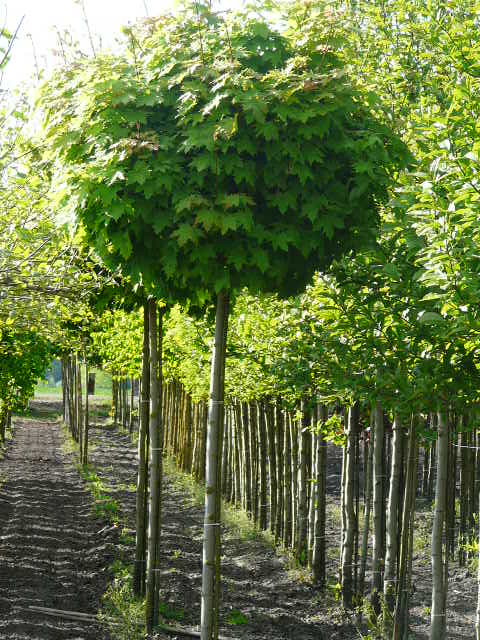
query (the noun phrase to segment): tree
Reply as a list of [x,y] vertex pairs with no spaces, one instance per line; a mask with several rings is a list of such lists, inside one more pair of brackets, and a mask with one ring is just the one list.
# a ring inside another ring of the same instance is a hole
[[283,33],[272,26],[270,16],[251,12],[220,17],[205,5],[188,5],[176,17],[166,16],[131,33],[131,58],[100,57],[73,67],[47,84],[42,93],[45,130],[56,161],[57,181],[67,185],[60,202],[72,209],[82,223],[87,240],[94,244],[108,265],[117,265],[137,283],[170,299],[185,297],[207,301],[215,298],[217,319],[210,391],[202,615],[202,640],[218,635],[216,617],[211,611],[219,592],[220,498],[218,476],[223,420],[225,348],[230,295],[245,286],[254,291],[277,291],[283,296],[301,291],[316,269],[327,266],[335,257],[370,240],[378,218],[378,202],[385,199],[394,171],[407,160],[405,148],[378,116],[371,115],[376,102],[371,95],[368,102],[346,77],[344,65],[328,44],[329,17],[314,9],[290,14],[291,30]]

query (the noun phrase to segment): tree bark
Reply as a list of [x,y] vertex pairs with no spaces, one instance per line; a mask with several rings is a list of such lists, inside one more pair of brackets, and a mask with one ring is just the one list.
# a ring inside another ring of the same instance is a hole
[[[152,634],[153,626],[158,622],[158,609],[157,596],[159,583],[158,579],[159,566],[158,549],[161,530],[161,513],[163,462],[163,444],[164,446],[162,411],[162,348],[158,343],[157,328],[157,303],[153,299],[148,302],[149,318],[150,386],[150,415],[149,419],[150,451],[150,487],[149,510],[148,550],[146,584],[146,618],[147,632]],[[160,310],[160,319],[163,315],[163,310]],[[162,324],[160,320],[160,334]]]
[[353,604],[353,562],[354,538],[356,523],[356,516],[354,508],[354,476],[355,454],[355,443],[357,428],[357,406],[355,405],[349,409],[346,436],[345,454],[344,485],[343,498],[344,502],[345,526],[343,541],[341,565],[342,587],[342,598],[343,604],[346,609],[351,609]]
[[446,616],[445,597],[446,587],[444,573],[444,566],[442,537],[445,521],[448,459],[448,421],[445,411],[438,412],[437,457],[437,475],[435,491],[435,508],[432,535],[432,548],[431,552],[432,570],[432,598],[430,640],[444,640],[446,632]]
[[393,426],[390,485],[389,490],[387,513],[386,536],[386,551],[384,581],[384,596],[386,605],[391,613],[393,611],[395,603],[398,537],[398,515],[399,493],[401,469],[402,457],[402,428],[399,415],[395,414]]
[[306,565],[308,561],[308,514],[307,477],[307,454],[308,448],[307,441],[309,437],[308,427],[309,423],[309,411],[305,402],[302,402],[302,420],[300,424],[298,440],[299,444],[298,459],[298,514],[297,523],[296,556],[299,564]]
[[396,603],[394,617],[393,640],[401,640],[408,632],[408,626],[407,619],[408,613],[409,591],[407,581],[408,567],[410,551],[410,533],[412,525],[413,515],[412,515],[415,497],[415,453],[416,449],[415,434],[415,422],[412,420],[409,433],[406,476],[402,517],[401,535],[400,542],[400,557],[398,571]]
[[383,409],[381,404],[377,402],[375,408],[375,430],[373,460],[373,543],[372,570],[372,604],[377,614],[380,612],[380,606],[379,595],[382,591],[382,575],[381,570],[383,542],[383,512],[384,508],[383,499],[383,484],[384,466],[383,462],[384,444],[384,422]]
[[87,361],[85,359],[85,400],[84,423],[84,430],[83,437],[84,441],[83,450],[83,464],[86,465],[88,464],[88,458],[89,436],[89,409],[88,386],[88,382],[89,370]]
[[217,299],[215,337],[212,356],[210,384],[210,395],[207,440],[205,509],[204,524],[201,611],[201,640],[218,640],[218,626],[220,578],[220,533],[221,499],[219,481],[219,456],[221,451],[224,408],[224,381],[229,308],[229,295],[225,292],[219,292]]
[[[367,469],[364,472],[366,476],[365,484],[364,513],[364,528],[362,534],[361,557],[361,561],[359,573],[358,590],[360,600],[363,599],[368,549],[368,542],[370,531],[370,522],[372,491],[373,461],[374,437],[374,430],[370,428],[370,440],[368,442],[365,434],[364,457],[364,465]],[[373,419],[371,419],[371,424],[373,423]],[[371,416],[374,416],[373,411]]]
[[275,536],[275,530],[277,507],[277,464],[275,442],[275,431],[274,408],[270,401],[266,405],[266,419],[267,429],[268,451],[269,481],[269,492],[270,514],[270,519],[269,524],[271,533]]
[[133,584],[135,596],[143,595],[145,590],[146,544],[147,534],[145,526],[146,507],[145,500],[145,495],[147,476],[147,439],[149,412],[149,388],[150,384],[149,375],[149,316],[148,307],[145,302],[143,313],[143,343],[141,393],[139,407],[138,466],[136,500],[136,544],[134,577]]
[[327,407],[320,403],[317,407],[317,421],[315,437],[315,445],[316,449],[315,460],[315,475],[314,475],[316,491],[313,550],[312,555],[312,564],[313,582],[319,586],[324,586],[326,579],[326,550],[325,537],[326,515],[326,464],[327,444],[324,440],[318,422],[322,424],[327,420]]

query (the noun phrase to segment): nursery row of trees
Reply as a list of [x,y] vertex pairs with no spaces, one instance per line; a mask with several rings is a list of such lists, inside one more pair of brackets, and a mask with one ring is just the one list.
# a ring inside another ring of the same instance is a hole
[[[319,586],[326,581],[325,472],[328,440],[343,448],[339,574],[344,607],[352,608],[368,594],[378,619],[394,638],[407,638],[416,494],[435,495],[432,559],[431,639],[446,637],[448,564],[452,557],[463,563],[473,547],[475,516],[478,512],[476,410],[478,399],[478,232],[479,8],[474,1],[362,1],[266,5],[225,16],[198,2],[126,30],[123,51],[80,58],[58,71],[41,89],[33,124],[44,124],[33,136],[18,135],[20,116],[14,116],[8,139],[29,158],[10,162],[3,184],[6,241],[0,253],[0,277],[5,277],[7,295],[0,298],[1,318],[15,318],[17,304],[26,327],[48,327],[63,352],[101,361],[116,377],[115,404],[126,416],[125,378],[141,379],[135,589],[147,597],[147,629],[151,631],[158,617],[158,551],[161,540],[162,453],[167,450],[206,486],[201,636],[205,640],[218,637],[221,495],[246,509],[258,525],[295,552],[299,564],[310,565]],[[65,416],[88,459],[88,421],[81,418],[81,379],[76,356],[64,355]],[[58,224],[69,219],[73,239]],[[72,314],[71,298],[81,300]]]

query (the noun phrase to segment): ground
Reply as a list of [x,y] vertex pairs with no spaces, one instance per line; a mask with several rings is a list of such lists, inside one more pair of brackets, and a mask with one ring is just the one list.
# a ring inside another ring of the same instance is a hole
[[[0,640],[99,640],[108,637],[108,632],[100,626],[48,617],[27,610],[32,605],[95,614],[100,607],[102,596],[112,578],[111,568],[115,560],[127,565],[133,561],[136,467],[136,449],[127,434],[96,422],[91,431],[91,473],[95,472],[111,505],[115,505],[118,527],[106,521],[105,505],[98,496],[96,503],[79,474],[73,454],[65,448],[66,437],[59,422],[50,418],[52,411],[60,412],[58,399],[33,404],[34,417],[16,419],[14,437],[0,466]],[[318,590],[310,584],[306,573],[290,571],[288,558],[276,552],[252,530],[231,520],[223,530],[221,634],[229,638],[256,640],[349,640],[362,637],[352,618],[345,615],[334,597],[334,589]],[[169,624],[195,628],[199,621],[203,508],[192,497],[192,492],[172,469],[167,477],[164,491],[162,545],[162,609]],[[430,597],[430,573],[428,544],[431,510],[429,504],[420,504],[417,515],[412,606],[412,639],[428,638]],[[448,605],[449,638],[473,639],[477,583],[472,570],[459,568],[451,562]],[[332,447],[328,471],[329,547],[329,573],[334,584],[338,557],[339,516],[338,495],[340,461]],[[127,640],[136,637],[133,631],[122,636]],[[173,637],[157,633],[157,640]]]

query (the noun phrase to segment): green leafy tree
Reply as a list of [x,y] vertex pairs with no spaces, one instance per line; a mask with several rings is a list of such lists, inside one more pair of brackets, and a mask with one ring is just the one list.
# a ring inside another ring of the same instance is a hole
[[98,57],[57,76],[43,88],[44,128],[57,162],[56,181],[68,185],[58,200],[77,214],[85,232],[109,266],[117,265],[137,283],[170,298],[186,294],[203,301],[216,296],[217,312],[211,375],[202,602],[202,640],[217,637],[220,541],[220,504],[216,461],[222,438],[225,351],[230,293],[247,286],[251,291],[275,291],[284,296],[301,291],[316,269],[327,266],[333,258],[370,240],[378,219],[378,202],[385,199],[394,171],[406,161],[405,147],[380,118],[372,114],[376,100],[366,98],[348,79],[344,64],[329,44],[329,21],[327,13],[319,30],[314,19],[297,21],[288,32],[273,27],[268,16],[254,11],[221,17],[199,3],[131,33],[130,58]]

